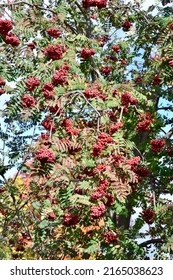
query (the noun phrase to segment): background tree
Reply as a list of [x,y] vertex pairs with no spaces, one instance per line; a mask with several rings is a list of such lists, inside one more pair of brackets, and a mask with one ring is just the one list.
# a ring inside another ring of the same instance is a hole
[[[172,179],[172,157],[173,153],[172,136],[172,119],[169,114],[172,110],[172,81],[173,67],[172,44],[173,29],[172,6],[151,5],[146,12],[138,2],[125,4],[121,1],[88,0],[78,1],[11,1],[0,5],[2,16],[0,20],[1,67],[0,90],[1,96],[6,93],[11,97],[2,113],[4,124],[0,131],[3,144],[1,151],[2,159],[0,172],[1,178],[0,200],[1,224],[2,258],[62,259],[66,258],[81,259],[146,259],[150,244],[155,244],[155,259],[167,259],[167,253],[172,254],[172,243],[173,233],[172,220],[173,216],[171,199],[162,198],[164,193],[173,194]],[[14,177],[8,179],[5,172],[15,165],[18,171]],[[138,207],[142,208],[141,212],[133,222],[132,216]],[[148,236],[148,240],[138,245],[137,238]],[[148,224],[146,231],[141,231],[144,224]],[[162,109],[165,115],[159,114]],[[10,86],[9,82],[13,82],[14,86]],[[166,125],[170,127],[169,132]]]

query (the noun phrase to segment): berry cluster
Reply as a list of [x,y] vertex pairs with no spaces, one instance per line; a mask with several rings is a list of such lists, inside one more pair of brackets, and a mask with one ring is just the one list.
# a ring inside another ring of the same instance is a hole
[[120,51],[120,46],[118,45],[113,45],[112,48],[115,52],[115,53],[119,53]]
[[113,164],[117,165],[122,162],[123,162],[125,158],[124,157],[123,155],[119,155],[115,154],[113,155],[112,156],[113,160]]
[[126,163],[130,165],[132,170],[133,169],[140,163],[140,157],[138,156],[134,157],[132,159],[126,160]]
[[63,67],[62,67],[57,71],[56,71],[52,77],[52,81],[53,85],[57,86],[58,85],[63,85],[68,84],[67,77],[68,73],[66,69]]
[[111,231],[107,231],[104,235],[104,239],[105,243],[109,243],[107,244],[112,243],[117,242],[118,237],[117,239],[117,234]]
[[16,37],[10,32],[5,38],[4,40],[6,44],[9,44],[14,47],[19,45],[20,44],[20,40]]
[[45,83],[41,89],[42,93],[43,91],[43,96],[47,99],[52,99],[54,97],[55,93],[55,91],[53,91],[54,87],[51,83],[47,82],[48,83]]
[[1,78],[3,77],[0,77],[0,95],[4,94],[4,91],[2,87],[5,86],[6,82]]
[[99,185],[96,190],[96,191],[91,194],[91,198],[92,200],[96,200],[104,196],[106,196],[106,191],[109,184],[108,180],[106,179],[102,180],[100,180]]
[[70,214],[64,214],[63,219],[62,225],[63,224],[65,226],[72,226],[76,225],[79,221],[79,219],[77,215],[72,213],[68,213]]
[[34,106],[35,104],[35,102],[34,97],[26,94],[24,94],[22,98],[22,106],[28,108],[30,108]]
[[129,31],[129,30],[132,25],[133,24],[129,21],[126,21],[122,23],[122,27],[124,31]]
[[171,157],[173,156],[173,146],[171,146],[167,149],[166,153]]
[[91,209],[90,217],[91,216],[93,218],[99,218],[100,217],[105,213],[106,209],[104,204],[102,203],[100,203],[100,204],[96,206],[92,206]]
[[5,37],[3,38],[6,44],[9,44],[14,47],[19,45],[20,44],[20,40],[16,37],[10,32],[12,30],[13,26],[12,27],[12,22],[9,20],[0,19],[0,35],[2,35]]
[[110,35],[102,35],[98,40],[99,43],[100,41],[100,45],[102,48],[105,44],[106,43],[110,40],[112,39],[108,36]]
[[55,220],[56,216],[54,212],[50,212],[48,215],[48,220],[51,221]]
[[166,144],[166,142],[164,140],[160,139],[156,140],[158,139],[152,139],[150,142],[150,143],[152,147],[152,151],[158,153],[156,152],[160,152]]
[[114,62],[118,60],[117,59],[115,56],[112,56],[108,55],[110,56],[105,56],[105,59],[103,60],[107,61],[108,59],[114,61]]
[[144,219],[147,224],[151,224],[155,221],[154,220],[155,215],[156,215],[154,210],[150,208],[145,209],[142,213],[142,215]]
[[80,57],[84,59],[85,60],[94,55],[96,54],[94,53],[96,53],[94,49],[83,48],[81,52]]
[[27,44],[28,48],[31,48],[29,49],[34,50],[36,46],[36,43],[34,42],[30,42]]
[[62,108],[61,108],[56,104],[55,106],[51,106],[49,107],[49,111],[52,113],[60,114],[62,112]]
[[58,38],[61,34],[61,33],[57,28],[53,27],[50,28],[46,30],[49,36],[53,37],[54,38]]
[[84,91],[84,93],[87,98],[93,98],[99,96],[100,92],[97,88],[93,86],[94,87],[86,88]]
[[109,0],[82,0],[83,7],[87,9],[87,8],[92,7],[98,7],[99,9],[106,8],[107,4],[107,1]]
[[99,133],[98,136],[98,142],[104,145],[108,143],[112,143],[113,141],[113,139],[109,134],[105,133]]
[[42,133],[40,137],[40,141],[45,145],[49,145],[52,143],[49,141],[49,137],[48,134],[44,133]]
[[114,203],[114,199],[113,195],[107,193],[106,191],[109,184],[108,180],[106,179],[102,180],[100,180],[99,185],[96,190],[92,193],[90,197],[92,201],[93,200],[97,200],[103,198],[103,197],[107,199],[106,203],[104,198],[104,203],[106,206],[110,206]]
[[73,135],[78,135],[80,133],[80,129],[74,129],[73,126],[72,121],[69,119],[64,119],[62,123],[61,121],[61,125],[63,128],[64,126],[66,130],[68,134],[68,135],[72,136]]
[[98,141],[97,143],[93,145],[93,149],[92,152],[93,156],[97,156],[101,154],[102,150],[104,149],[106,144],[114,142],[113,141],[113,139],[109,134],[105,133],[100,133],[98,136]]
[[53,134],[56,130],[56,126],[52,123],[52,121],[51,117],[47,117],[42,121],[41,125],[47,130],[52,131]]
[[43,50],[44,54],[50,59],[55,60],[63,59],[62,58],[63,53],[65,53],[67,49],[64,45],[60,44],[55,44],[57,45],[49,45],[45,48]]
[[123,127],[123,123],[121,122],[117,122],[116,124],[112,124],[110,127],[110,133],[114,133],[119,130],[119,129]]
[[133,98],[129,92],[124,92],[123,94],[122,92],[121,98],[121,102],[123,106],[133,105],[137,105],[138,103],[137,99]]
[[140,167],[138,166],[136,167],[135,167],[133,171],[138,175],[142,177],[147,177],[150,173],[149,169],[146,168],[141,166]]
[[12,30],[13,26],[12,27],[12,22],[11,21],[6,19],[4,20],[5,19],[0,19],[0,35],[7,35],[10,30]]
[[169,66],[173,67],[173,60],[172,60],[168,62]]
[[172,22],[169,27],[170,27],[171,30],[173,30],[173,22]]
[[10,20],[6,19],[0,19],[0,35],[2,35],[5,43],[8,44],[9,44],[13,47],[17,47],[20,43],[20,40],[11,33],[10,30],[12,30],[13,26],[12,27],[12,22]]
[[104,66],[106,67],[102,67],[100,70],[100,72],[106,75],[106,76],[110,74],[111,70],[112,71],[110,66]]
[[160,85],[161,84],[161,80],[159,75],[155,75],[153,79],[153,85]]
[[36,158],[42,163],[40,164],[50,163],[54,163],[55,161],[55,156],[52,150],[46,148],[42,148],[39,150],[37,150],[35,154],[36,154]]
[[100,174],[104,172],[106,169],[106,165],[104,164],[99,164],[94,168],[94,172],[97,174]]
[[40,84],[40,82],[38,78],[36,77],[30,77],[30,79],[29,77],[25,83],[28,90],[29,91],[31,92],[35,90],[35,88],[39,86]]
[[147,112],[144,116],[139,116],[139,118],[140,122],[137,124],[136,131],[141,132],[150,130],[149,129],[150,124],[154,121],[153,120],[150,115],[151,114]]

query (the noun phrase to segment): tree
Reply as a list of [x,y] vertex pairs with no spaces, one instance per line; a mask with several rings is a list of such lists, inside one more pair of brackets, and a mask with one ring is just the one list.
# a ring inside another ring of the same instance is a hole
[[[172,210],[173,206],[171,199],[166,199],[163,194],[173,194],[172,177],[173,133],[171,113],[172,109],[173,89],[172,78],[173,70],[172,39],[173,33],[172,8],[169,4],[161,8],[158,4],[150,6],[146,12],[138,1],[126,4],[122,1],[93,0],[73,1],[31,1],[10,1],[0,5],[2,13],[6,16],[0,18],[0,41],[1,46],[0,95],[6,93],[11,97],[2,113],[4,124],[0,131],[3,143],[1,168],[0,211],[2,251],[2,258],[45,259],[148,259],[149,244],[155,245],[155,259],[163,259],[172,256],[173,244]],[[5,172],[14,166],[18,169],[16,175],[8,178]],[[133,220],[135,209],[141,207],[141,213]],[[138,243],[140,237],[147,237],[146,241]],[[143,225],[147,225],[145,231],[141,231]]]

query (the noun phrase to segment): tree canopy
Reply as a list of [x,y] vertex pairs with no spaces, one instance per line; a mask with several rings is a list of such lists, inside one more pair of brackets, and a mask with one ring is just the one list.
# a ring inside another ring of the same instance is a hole
[[[7,95],[9,99],[1,113],[2,123],[0,131],[1,138],[0,189],[0,239],[1,245],[0,258],[6,259],[149,259],[150,245],[154,245],[154,259],[171,259],[173,248],[173,203],[171,197],[173,193],[173,145],[172,141],[173,129],[172,105],[173,99],[173,7],[171,3],[156,3],[143,10],[143,1],[92,0],[26,1],[3,1],[0,6],[0,99]],[[15,176],[6,176],[13,166],[17,170]],[[141,237],[145,242],[140,242]]]

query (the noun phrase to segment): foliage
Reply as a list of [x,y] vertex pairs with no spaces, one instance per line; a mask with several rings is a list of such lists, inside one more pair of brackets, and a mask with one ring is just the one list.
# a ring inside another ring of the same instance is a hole
[[[127,4],[122,1],[69,1],[9,1],[1,3],[0,34],[1,63],[0,70],[0,99],[7,94],[10,98],[1,114],[4,123],[1,127],[0,132],[2,142],[0,170],[0,239],[1,245],[0,258],[5,259],[147,259],[149,251],[148,245],[155,244],[155,259],[166,259],[168,253],[172,257],[173,216],[172,211],[173,179],[171,171],[173,163],[172,120],[173,85],[172,80],[173,70],[172,39],[173,35],[172,6],[151,5],[145,12],[138,0]],[[17,170],[16,175],[10,177],[5,174],[14,166]],[[138,239],[149,237],[149,239],[139,244]],[[137,207],[140,212],[133,221]],[[145,224],[145,231],[141,230]],[[163,196],[169,194],[168,198]]]

